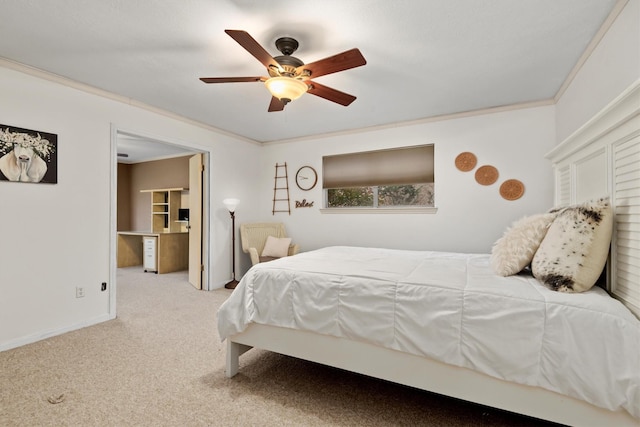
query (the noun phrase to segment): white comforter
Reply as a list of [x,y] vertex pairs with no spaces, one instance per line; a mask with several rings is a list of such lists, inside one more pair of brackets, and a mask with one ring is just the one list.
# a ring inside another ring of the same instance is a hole
[[546,288],[530,276],[499,277],[489,268],[489,255],[483,255],[344,247],[330,247],[256,265],[243,277],[239,285],[218,311],[218,329],[222,339],[243,331],[250,322],[318,332],[323,334],[370,342],[387,348],[429,357],[450,364],[470,368],[501,379],[551,390],[612,410],[623,408],[640,419],[640,322],[620,303],[598,287],[581,294],[557,293]]

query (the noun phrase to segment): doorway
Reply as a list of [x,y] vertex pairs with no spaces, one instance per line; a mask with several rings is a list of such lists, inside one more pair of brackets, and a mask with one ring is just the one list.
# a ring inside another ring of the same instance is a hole
[[[210,248],[208,211],[209,201],[209,175],[210,149],[186,142],[169,140],[117,128],[112,125],[111,142],[112,166],[111,193],[110,203],[111,211],[111,223],[110,274],[109,313],[112,318],[116,316],[116,302],[115,297],[117,289],[116,279],[118,264],[117,254],[118,250],[118,163],[136,164],[160,160],[170,161],[175,158],[179,157],[200,159],[201,166],[199,179],[200,189],[193,189],[199,193],[194,198],[197,209],[189,205],[188,208],[196,218],[198,209],[201,214],[196,229],[192,232],[189,224],[185,228],[189,235],[190,247],[199,249],[198,262],[194,263],[193,256],[189,262],[189,275],[191,279],[197,278],[200,283],[193,283],[194,287],[205,290],[209,290],[209,248]],[[190,190],[187,190],[186,201],[192,200]],[[193,176],[188,177],[189,186],[193,186]],[[193,236],[198,236],[198,242],[192,242]]]

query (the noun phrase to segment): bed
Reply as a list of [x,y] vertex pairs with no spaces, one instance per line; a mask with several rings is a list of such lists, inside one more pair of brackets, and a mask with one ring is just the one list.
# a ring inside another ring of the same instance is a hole
[[[230,342],[230,359],[241,349],[240,344],[255,346],[379,377],[385,371],[385,378],[433,391],[433,377],[415,374],[424,371],[419,362],[425,358],[437,362],[434,371],[448,364],[463,375],[460,381],[467,385],[466,374],[479,373],[504,383],[513,382],[525,387],[540,388],[614,410],[632,411],[640,418],[640,341],[640,322],[623,306],[598,286],[578,295],[552,291],[528,274],[499,278],[490,268],[488,255],[466,254],[350,247],[329,247],[253,266],[219,312],[219,333]],[[286,349],[279,346],[292,342],[289,332],[297,332],[303,349]],[[403,355],[418,365],[413,371],[406,362],[398,363],[397,355]],[[388,353],[378,361],[370,359],[373,348]],[[486,395],[484,382],[480,380],[477,391]],[[446,375],[444,387],[454,381]],[[573,338],[570,346],[566,341],[567,336]],[[264,340],[259,345],[253,340],[257,338]],[[230,376],[238,367],[227,370]]]
[[640,185],[636,179],[640,157],[640,106],[636,105],[640,90],[638,82],[548,155],[556,173],[556,202],[562,206],[605,194],[610,197],[613,214],[613,232],[604,288],[595,286],[582,293],[556,292],[526,272],[501,278],[492,270],[490,254],[471,254],[347,247],[324,248],[252,267],[217,313],[220,337],[227,340],[227,377],[238,373],[240,355],[253,347],[268,350],[502,409],[569,425],[640,425],[640,333],[638,285],[640,266],[638,228],[640,221]]

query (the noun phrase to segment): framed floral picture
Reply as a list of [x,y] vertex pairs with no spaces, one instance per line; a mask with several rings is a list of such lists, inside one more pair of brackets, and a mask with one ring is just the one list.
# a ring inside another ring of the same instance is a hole
[[40,131],[31,130],[0,124],[0,180],[8,181],[38,183],[57,183],[57,135]]

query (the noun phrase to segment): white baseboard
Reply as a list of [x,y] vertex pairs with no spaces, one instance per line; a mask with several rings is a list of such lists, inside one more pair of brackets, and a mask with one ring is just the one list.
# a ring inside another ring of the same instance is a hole
[[108,314],[105,314],[100,316],[93,318],[61,328],[44,331],[22,337],[6,342],[0,344],[0,352],[23,346],[29,344],[55,336],[104,322],[112,319],[116,317]]

